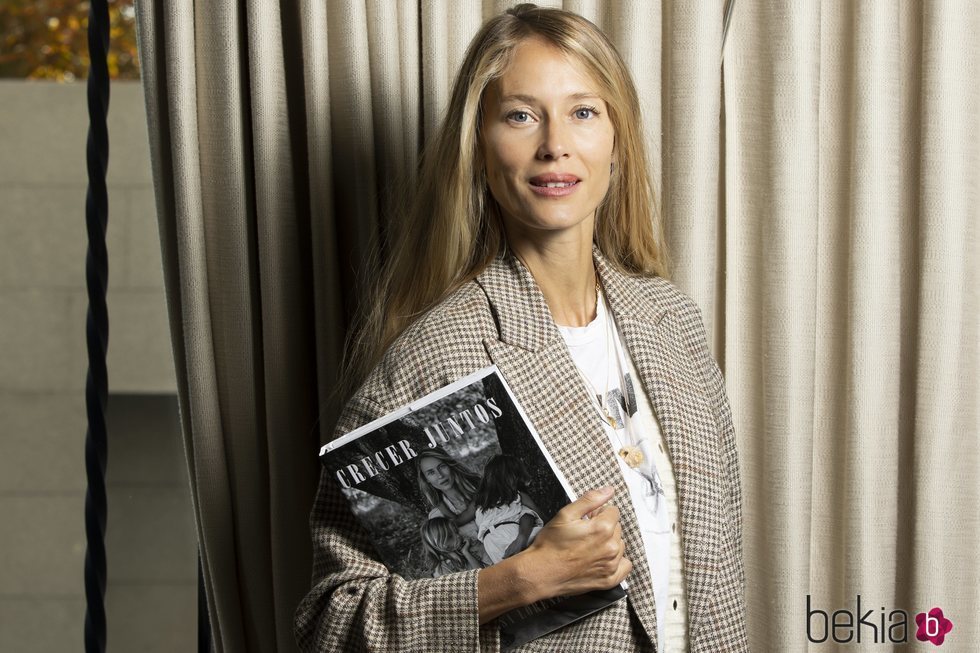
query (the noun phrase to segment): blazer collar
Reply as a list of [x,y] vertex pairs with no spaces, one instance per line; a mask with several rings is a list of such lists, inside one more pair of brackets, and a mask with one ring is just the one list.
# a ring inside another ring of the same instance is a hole
[[[629,602],[652,641],[656,642],[656,619],[652,585],[636,516],[611,446],[591,406],[591,402],[538,285],[526,267],[512,253],[496,257],[476,279],[487,295],[498,333],[483,340],[486,351],[510,385],[575,494],[608,484],[618,489],[614,502],[619,507],[627,549],[636,571],[630,578]],[[659,421],[673,464],[682,532],[682,547],[691,639],[693,643],[706,622],[709,601],[717,579],[721,531],[727,520],[717,482],[725,471],[718,453],[716,425],[703,375],[691,362],[691,354],[683,338],[681,322],[669,304],[668,286],[621,274],[593,245],[593,260],[614,316]]]
[[[497,256],[477,278],[489,298],[499,331],[501,341],[532,352],[539,352],[561,337],[542,292],[528,269],[509,251]],[[655,324],[667,313],[662,304],[641,297],[638,279],[625,275],[614,267],[593,243],[593,259],[600,282],[618,323],[627,318]]]

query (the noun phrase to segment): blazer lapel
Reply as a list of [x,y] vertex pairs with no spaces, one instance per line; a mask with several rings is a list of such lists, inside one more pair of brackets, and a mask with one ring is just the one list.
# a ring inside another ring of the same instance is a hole
[[658,301],[641,296],[638,281],[620,274],[596,251],[596,265],[616,320],[658,419],[668,447],[676,483],[682,532],[681,545],[689,609],[689,637],[692,642],[704,619],[719,569],[721,530],[727,518],[723,513],[719,481],[725,473],[718,449],[718,432],[702,374],[694,363],[696,356],[686,346],[677,314],[662,307],[671,303],[668,298]]

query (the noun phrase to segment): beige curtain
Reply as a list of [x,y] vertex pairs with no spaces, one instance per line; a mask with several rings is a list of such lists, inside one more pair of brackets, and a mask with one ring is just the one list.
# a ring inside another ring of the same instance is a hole
[[[745,549],[751,640],[759,651],[835,650],[834,642],[806,647],[806,595],[822,610],[856,609],[856,595],[878,624],[882,608],[907,610],[915,643],[914,614],[939,606],[954,624],[945,646],[954,651],[976,651],[980,637],[980,465],[977,450],[980,427],[980,325],[978,319],[980,136],[980,4],[970,0],[769,3],[737,0],[724,67],[725,111],[724,287],[720,344],[742,452],[746,514]],[[872,633],[864,627],[862,646]]]
[[[743,470],[748,617],[754,651],[834,651],[834,643],[807,645],[806,596],[825,612],[854,606],[857,593],[866,609],[906,609],[915,634],[914,613],[938,606],[955,622],[946,650],[973,650],[980,622],[980,460],[977,191],[980,169],[978,90],[980,5],[971,1],[779,3],[737,0],[721,66],[723,2],[571,0],[558,4],[594,20],[621,49],[638,82],[679,285],[699,302],[732,399]],[[316,448],[329,434],[338,408],[331,398],[346,326],[364,288],[363,263],[385,232],[387,210],[411,184],[420,147],[438,124],[462,51],[482,20],[514,2],[438,0],[308,0],[298,3],[143,0],[137,4],[141,56],[185,442],[216,651],[291,651],[291,613],[310,582],[307,521],[317,474]]]

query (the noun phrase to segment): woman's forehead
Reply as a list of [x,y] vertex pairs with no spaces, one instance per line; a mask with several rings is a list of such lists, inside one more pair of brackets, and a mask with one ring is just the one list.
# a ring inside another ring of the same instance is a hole
[[497,102],[516,101],[520,102],[565,101],[575,102],[585,99],[603,100],[599,83],[588,71],[587,66],[575,56],[538,37],[533,37],[520,42],[516,47],[504,72],[487,87],[488,94]]

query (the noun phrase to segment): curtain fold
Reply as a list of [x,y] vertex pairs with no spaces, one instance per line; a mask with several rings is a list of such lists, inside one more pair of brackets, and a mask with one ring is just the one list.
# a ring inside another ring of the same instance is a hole
[[[870,607],[920,612],[939,605],[955,624],[949,640],[959,646],[980,638],[980,528],[978,256],[980,141],[977,136],[980,6],[964,0],[935,3],[804,3],[786,7],[758,0],[736,0],[723,63],[719,66],[725,2],[570,0],[538,3],[579,12],[608,33],[634,73],[677,284],[698,301],[731,397],[742,467],[748,620],[754,651],[834,651],[835,643],[806,643],[806,596],[825,611],[851,608],[859,592]],[[339,409],[334,393],[347,325],[367,288],[367,257],[383,253],[390,220],[414,184],[419,153],[441,119],[465,47],[484,19],[517,2],[506,0],[304,0],[299,3],[143,0],[135,6],[183,433],[216,651],[292,651],[292,612],[309,585],[310,561],[307,520],[318,473],[317,447],[329,437]]]
[[[968,36],[980,20],[976,3],[808,3],[789,10],[766,3],[738,0],[725,62],[727,287],[724,359],[742,455],[746,503],[746,555],[751,642],[760,650],[840,650],[834,640],[810,645],[804,636],[807,594],[819,610],[856,609],[857,594],[879,624],[882,610],[905,609],[911,626],[907,638],[915,643],[915,614],[939,606],[955,624],[947,642],[956,650],[971,648],[978,637],[977,548],[980,537],[978,433],[980,334],[976,286],[978,263],[978,96],[975,85],[980,49]],[[825,634],[814,620],[815,639]]]

